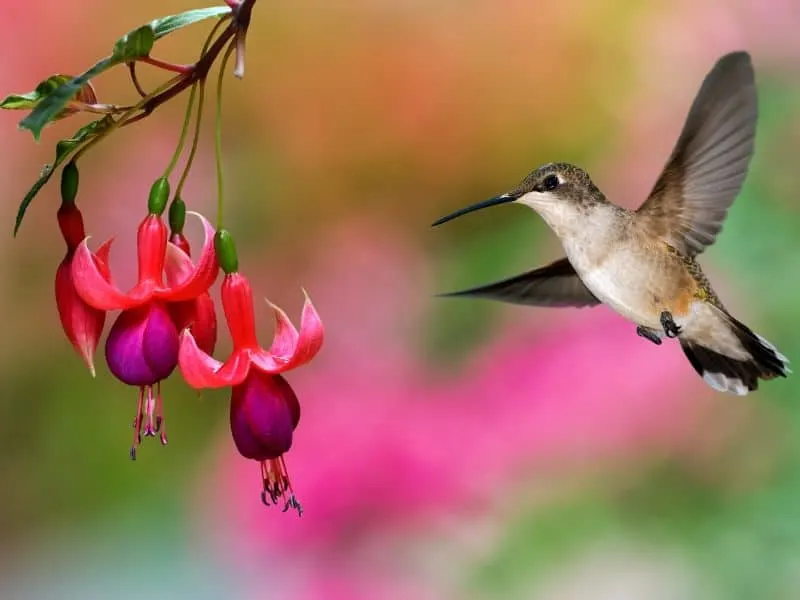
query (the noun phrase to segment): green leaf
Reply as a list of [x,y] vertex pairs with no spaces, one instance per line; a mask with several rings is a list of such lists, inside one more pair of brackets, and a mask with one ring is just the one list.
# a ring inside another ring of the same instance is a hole
[[51,177],[56,168],[62,164],[81,144],[101,133],[113,123],[113,119],[109,114],[102,118],[89,123],[77,131],[72,137],[59,141],[56,146],[56,152],[54,161],[43,168],[37,180],[22,201],[17,213],[13,235],[17,234],[27,209],[34,198]]
[[40,101],[31,113],[20,122],[19,128],[30,130],[38,142],[42,130],[46,124],[58,118],[67,103],[74,97],[88,84],[89,80],[117,64],[112,57],[107,57],[97,63],[84,73],[62,84]]
[[155,35],[152,26],[148,24],[140,27],[127,33],[121,38],[117,40],[114,46],[111,59],[116,63],[129,62],[138,58],[146,57],[151,51],[155,41]]
[[155,41],[174,31],[205,19],[222,16],[230,12],[230,7],[215,7],[193,10],[155,20],[148,24],[128,32],[114,44],[112,55],[101,60],[84,73],[63,83],[39,101],[31,113],[20,122],[20,129],[29,129],[38,142],[42,129],[48,123],[60,117],[65,106],[90,80],[116,65],[148,55]]
[[221,17],[231,12],[230,7],[224,6],[191,10],[175,15],[165,17],[154,20],[150,24],[154,32],[155,41],[174,31],[203,20],[215,17]]
[[[22,94],[9,95],[0,102],[0,109],[15,110],[32,110],[45,98],[51,94],[63,84],[74,78],[71,76],[60,74],[54,74],[38,84],[34,91]],[[87,83],[77,90],[72,100],[77,100],[89,104],[93,104],[97,102],[96,94],[90,83]],[[56,118],[66,116],[74,111],[65,108]]]
[[56,74],[41,82],[37,86],[34,91],[23,94],[13,95],[9,95],[0,102],[0,108],[16,110],[29,109],[33,109],[42,99],[50,94],[64,83],[72,78],[65,75]]
[[129,32],[116,42],[113,49],[112,58],[118,62],[126,62],[149,55],[155,42],[170,33],[203,20],[215,17],[221,17],[232,12],[229,6],[192,10],[154,20],[148,24],[140,27]]

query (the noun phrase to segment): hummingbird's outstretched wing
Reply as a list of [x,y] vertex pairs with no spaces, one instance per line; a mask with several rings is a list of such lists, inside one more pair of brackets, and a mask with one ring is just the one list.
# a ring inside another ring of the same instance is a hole
[[714,241],[721,228],[728,209],[741,189],[753,151],[757,113],[757,100],[753,69],[750,57],[746,52],[733,52],[721,58],[706,77],[693,103],[681,134],[670,158],[649,197],[639,209],[640,223],[651,235],[660,238],[688,256],[699,254]]
[[501,301],[516,304],[547,307],[582,307],[601,304],[582,282],[567,258],[562,258],[548,265],[495,283],[460,291],[439,295],[445,297],[475,297]]

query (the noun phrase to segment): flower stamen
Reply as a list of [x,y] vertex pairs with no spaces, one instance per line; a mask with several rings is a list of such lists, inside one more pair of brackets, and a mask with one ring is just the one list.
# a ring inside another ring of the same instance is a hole
[[140,387],[136,414],[133,422],[134,436],[132,445],[130,449],[130,458],[135,461],[137,449],[142,440],[141,429],[144,417],[143,409],[144,407],[144,395],[145,391],[144,387]]
[[130,460],[136,460],[137,449],[142,442],[142,437],[154,437],[159,434],[161,445],[167,445],[168,441],[165,420],[163,413],[163,402],[160,382],[157,382],[155,392],[152,385],[143,386],[139,387],[139,397],[137,405],[137,412],[133,422],[134,434],[133,442],[130,452]]
[[163,408],[163,402],[161,390],[161,382],[157,382],[156,414],[156,424],[155,431],[160,433],[160,441],[162,445],[167,445],[168,440]]
[[283,456],[278,457],[280,458],[261,461],[261,467],[263,486],[263,490],[261,496],[262,503],[267,506],[273,505],[277,505],[280,499],[284,502],[283,512],[287,512],[290,508],[296,510],[300,517],[303,511],[302,506],[297,500],[291,485]]
[[156,433],[155,416],[155,399],[152,386],[147,386],[145,387],[147,394],[146,407],[147,423],[144,432],[144,437],[154,437]]

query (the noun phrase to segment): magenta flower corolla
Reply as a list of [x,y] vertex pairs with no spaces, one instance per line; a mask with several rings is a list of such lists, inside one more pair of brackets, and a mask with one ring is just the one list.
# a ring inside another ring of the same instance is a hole
[[231,430],[237,450],[246,458],[261,461],[277,458],[289,450],[292,440],[292,433],[298,424],[300,415],[300,407],[296,396],[286,380],[281,375],[269,375],[254,370],[243,383],[235,387],[232,394],[230,412]]
[[277,499],[289,492],[283,511],[294,508],[302,515],[302,509],[294,496],[283,456],[291,448],[293,435],[300,418],[300,407],[297,397],[288,382],[280,375],[272,375],[253,369],[243,383],[234,387],[231,395],[230,416],[231,433],[237,450],[244,457],[261,463],[261,476],[265,486],[261,496],[263,504],[277,503]]
[[169,376],[177,366],[178,346],[178,332],[166,308],[161,303],[152,303],[122,312],[111,329],[105,348],[106,359],[110,370],[120,381],[129,385],[139,387],[151,386]]

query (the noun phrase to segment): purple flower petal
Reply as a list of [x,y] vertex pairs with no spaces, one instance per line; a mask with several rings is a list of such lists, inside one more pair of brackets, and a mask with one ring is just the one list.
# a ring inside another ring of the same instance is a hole
[[246,380],[240,385],[233,388],[231,399],[230,421],[233,438],[238,450],[244,457],[260,461],[279,457],[290,449],[292,442],[292,433],[299,420],[300,409],[296,396],[286,380],[279,376],[264,374],[252,369]]
[[178,336],[177,331],[165,308],[158,303],[150,303],[137,308],[123,311],[116,320],[107,339],[105,349],[107,363],[112,374],[125,384],[136,386],[153,385],[169,376],[177,364],[178,344]]
[[153,303],[147,320],[143,340],[143,356],[145,361],[159,381],[165,379],[170,375],[177,365],[179,345],[179,339],[177,329],[169,313],[163,305],[157,303]]

